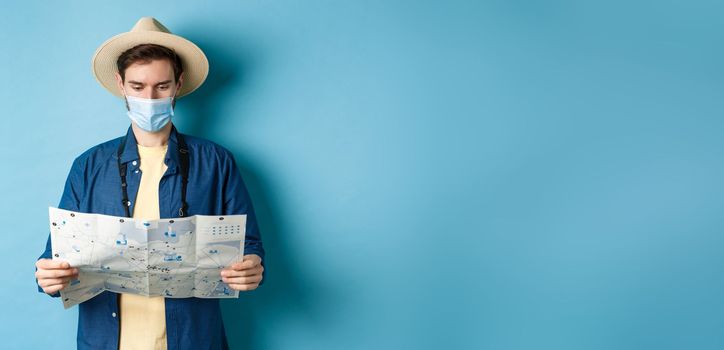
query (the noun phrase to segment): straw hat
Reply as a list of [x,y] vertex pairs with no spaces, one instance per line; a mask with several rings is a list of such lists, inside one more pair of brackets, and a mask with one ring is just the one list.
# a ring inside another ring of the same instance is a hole
[[182,37],[172,34],[169,30],[153,17],[142,17],[129,32],[119,34],[105,41],[96,51],[92,59],[92,71],[97,81],[107,90],[118,97],[123,97],[122,93],[118,90],[115,75],[118,71],[116,62],[119,56],[125,51],[139,44],[158,44],[174,50],[181,58],[184,74],[184,84],[176,97],[181,97],[190,93],[202,85],[208,74],[209,67],[207,58],[200,48],[190,41]]

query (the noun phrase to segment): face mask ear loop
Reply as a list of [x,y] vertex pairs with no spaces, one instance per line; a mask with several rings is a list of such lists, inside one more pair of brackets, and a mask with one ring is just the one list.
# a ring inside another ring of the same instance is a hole
[[122,88],[123,94],[124,99],[127,110],[130,111],[129,102],[128,104],[127,96],[125,90],[125,88]]
[[176,93],[172,98],[172,102],[171,100],[172,105],[172,109],[174,109],[175,111],[176,97],[178,93],[178,89]]

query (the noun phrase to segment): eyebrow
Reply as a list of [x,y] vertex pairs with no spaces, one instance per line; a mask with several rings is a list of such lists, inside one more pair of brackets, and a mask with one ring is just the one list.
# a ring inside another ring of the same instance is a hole
[[[136,81],[129,80],[128,82],[129,84],[140,85],[145,85],[144,83]],[[172,82],[172,80],[167,80],[160,82],[156,84],[156,86],[161,85],[168,84]]]

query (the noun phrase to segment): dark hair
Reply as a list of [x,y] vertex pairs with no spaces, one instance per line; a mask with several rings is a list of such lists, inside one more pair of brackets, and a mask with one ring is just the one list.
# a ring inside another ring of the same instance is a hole
[[174,78],[177,83],[183,70],[181,59],[173,50],[163,46],[155,44],[140,44],[125,51],[117,58],[117,68],[122,80],[125,80],[125,70],[131,65],[138,62],[149,63],[153,60],[168,60],[171,64],[174,71]]

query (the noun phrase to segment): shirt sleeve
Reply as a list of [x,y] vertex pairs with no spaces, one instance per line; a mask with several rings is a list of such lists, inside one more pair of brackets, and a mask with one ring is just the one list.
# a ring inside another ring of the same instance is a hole
[[[261,263],[265,268],[265,252],[262,242],[257,220],[249,194],[232,154],[228,150],[223,158],[224,188],[224,215],[229,215],[246,214],[246,225],[244,251],[243,255],[250,254],[255,254],[263,258]],[[260,285],[265,282],[266,267],[262,274],[262,280]]]
[[[77,157],[72,165],[66,180],[62,196],[58,206],[58,208],[72,211],[79,211],[82,185],[83,174],[79,159]],[[38,258],[37,260],[44,259],[52,259],[52,248],[50,234],[48,234],[45,250]],[[40,293],[45,293],[38,284],[37,277],[36,280],[36,284]],[[57,292],[49,296],[55,297],[59,297],[61,293]]]

